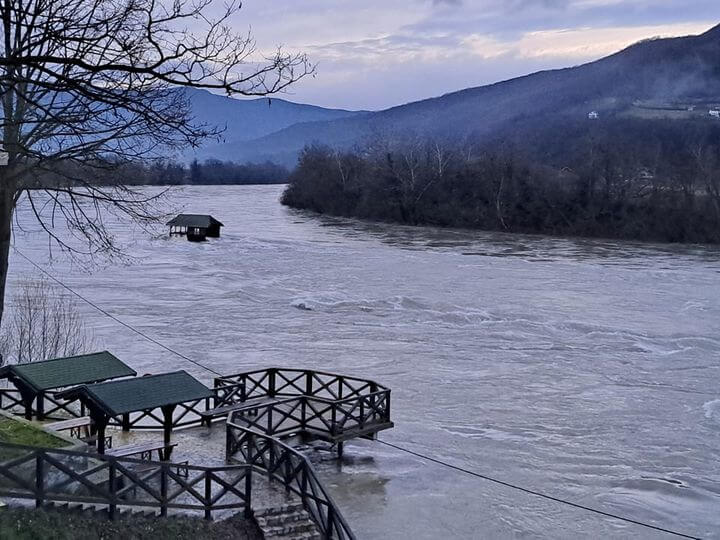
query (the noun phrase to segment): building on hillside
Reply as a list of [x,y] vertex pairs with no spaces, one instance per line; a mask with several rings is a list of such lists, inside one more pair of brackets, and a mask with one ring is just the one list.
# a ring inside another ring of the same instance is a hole
[[716,118],[720,118],[720,110],[715,109],[711,109],[710,111],[709,109],[709,115],[712,117]]
[[591,120],[595,120],[599,119],[599,113],[596,111],[590,111],[592,112],[588,113],[588,118]]
[[209,215],[181,214],[165,224],[170,227],[170,235],[186,235],[189,241],[204,241],[207,237],[216,238],[220,238],[220,228],[224,226],[221,222]]

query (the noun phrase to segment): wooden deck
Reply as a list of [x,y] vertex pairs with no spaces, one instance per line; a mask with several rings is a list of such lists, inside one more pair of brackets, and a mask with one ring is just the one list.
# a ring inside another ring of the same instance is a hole
[[244,406],[234,407],[229,416],[229,423],[244,429],[281,439],[296,435],[328,441],[337,445],[338,455],[342,455],[344,442],[356,438],[376,440],[378,432],[395,427],[390,418],[390,390],[372,381],[308,370],[273,369],[265,370],[216,379],[216,388],[225,384],[242,384],[245,389],[247,402]]

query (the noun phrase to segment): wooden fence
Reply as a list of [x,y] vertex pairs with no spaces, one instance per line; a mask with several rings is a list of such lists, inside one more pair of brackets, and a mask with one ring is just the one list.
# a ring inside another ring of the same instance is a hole
[[45,449],[0,443],[0,449],[5,456],[16,453],[16,457],[0,464],[0,496],[24,499],[33,499],[38,507],[50,502],[88,503],[99,509],[106,508],[111,519],[115,517],[118,506],[157,509],[161,516],[166,516],[169,509],[192,513],[202,513],[207,520],[222,511],[243,511],[246,517],[251,517],[252,467],[248,465],[210,467],[120,458],[74,451]]
[[267,397],[284,397],[301,396],[316,397],[331,400],[338,400],[370,394],[387,388],[373,381],[319,371],[295,369],[270,368],[215,378],[215,385],[216,389],[225,385],[243,383],[246,400]]
[[277,439],[229,421],[226,425],[227,432],[226,451],[228,457],[252,466],[256,470],[263,470],[270,478],[282,483],[286,488],[300,497],[306,510],[325,539],[346,540],[355,540],[355,536],[337,506],[323,486],[309,461],[300,453]]
[[390,390],[385,389],[369,394],[356,396],[335,401],[317,397],[300,396],[256,405],[249,405],[232,412],[230,416],[232,422],[240,422],[247,427],[271,436],[281,436],[299,432],[304,432],[335,441],[342,441],[354,437],[370,436],[380,430],[393,426],[390,417]]

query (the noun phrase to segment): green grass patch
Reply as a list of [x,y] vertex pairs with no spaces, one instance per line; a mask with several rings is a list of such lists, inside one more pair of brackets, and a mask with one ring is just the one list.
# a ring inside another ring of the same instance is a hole
[[[32,425],[9,418],[0,416],[0,443],[6,443],[30,446],[50,448],[59,448],[69,446],[68,442]],[[18,451],[14,449],[0,448],[0,461],[10,459],[18,455]]]
[[112,521],[60,512],[12,508],[0,508],[0,537],[4,540],[160,540],[262,540],[262,534],[253,522],[237,516],[223,521],[210,522],[200,519],[168,519],[143,517],[135,515]]

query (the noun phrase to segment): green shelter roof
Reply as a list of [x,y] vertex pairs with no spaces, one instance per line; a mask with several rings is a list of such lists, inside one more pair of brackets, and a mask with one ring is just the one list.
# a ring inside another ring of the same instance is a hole
[[59,396],[68,399],[79,398],[84,399],[90,407],[96,406],[106,414],[112,417],[126,413],[147,410],[212,397],[213,393],[208,388],[184,371],[154,375],[90,385],[84,385],[64,392]]
[[43,391],[118,378],[138,375],[135,371],[108,351],[94,353],[22,364],[8,365],[0,369],[0,378],[17,378],[37,391]]

